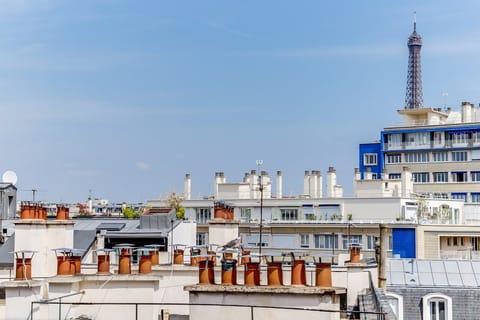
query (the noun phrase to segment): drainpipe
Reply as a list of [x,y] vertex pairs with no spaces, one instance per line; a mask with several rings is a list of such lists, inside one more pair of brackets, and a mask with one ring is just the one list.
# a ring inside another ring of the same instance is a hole
[[380,232],[380,258],[378,262],[378,287],[381,288],[386,289],[386,269],[387,255],[388,235],[387,233],[388,229],[386,224],[379,224]]

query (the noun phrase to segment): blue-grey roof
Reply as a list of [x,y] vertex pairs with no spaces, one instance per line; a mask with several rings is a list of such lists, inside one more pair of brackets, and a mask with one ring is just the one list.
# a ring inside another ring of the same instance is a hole
[[0,267],[5,268],[13,267],[14,263],[14,257],[12,253],[14,250],[14,236],[8,238],[6,242],[0,246]]
[[83,250],[87,251],[96,239],[96,230],[74,230],[74,248],[77,249]]
[[480,261],[476,260],[428,260],[406,259],[389,259],[387,265],[387,286],[394,286],[439,287],[476,287],[480,286]]

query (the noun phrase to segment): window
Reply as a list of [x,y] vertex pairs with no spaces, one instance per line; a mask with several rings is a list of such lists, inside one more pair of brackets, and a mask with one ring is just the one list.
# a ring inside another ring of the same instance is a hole
[[473,193],[472,191],[471,196],[471,201],[475,203],[480,203],[480,193]]
[[280,209],[281,215],[281,220],[286,221],[298,220],[298,209],[294,208],[283,208],[285,209]]
[[476,145],[479,144],[480,144],[480,131],[474,131],[476,132],[472,132],[472,135],[471,140],[472,138],[472,143]]
[[434,132],[433,136],[434,142],[435,145],[439,145],[442,144],[443,136],[443,132]]
[[429,181],[429,173],[427,172],[422,172],[418,173],[413,173],[414,182],[419,183],[428,183]]
[[428,152],[415,152],[413,153],[407,153],[405,154],[406,158],[405,161],[410,163],[423,162],[428,162],[429,160],[429,156]]
[[342,243],[343,249],[349,249],[349,243],[355,243],[362,244],[362,235],[343,235],[342,238]]
[[478,171],[472,171],[471,174],[471,181],[474,182],[480,182],[480,172]]
[[468,141],[468,133],[464,132],[455,132],[457,133],[452,133],[452,141],[453,145],[464,144],[466,144]]
[[401,178],[401,173],[390,173],[388,176],[389,179],[396,180],[400,180]]
[[423,309],[423,319],[428,320],[453,320],[452,305],[452,299],[444,294],[436,293],[432,293],[434,294],[429,294],[423,297],[422,301]]
[[372,235],[367,235],[367,249],[372,250],[374,250],[376,246],[377,237]]
[[465,151],[459,151],[455,152],[452,152],[452,161],[459,162],[463,161],[467,161],[467,152]]
[[315,248],[326,249],[334,249],[332,248],[338,249],[338,235],[329,234],[326,234],[322,235],[316,235],[314,236]]
[[430,143],[429,139],[430,141],[429,133],[427,132],[418,132],[414,133],[410,133],[406,134],[406,137],[407,145],[416,146],[422,146],[429,145]]
[[433,172],[433,181],[436,182],[448,182],[448,172]]
[[444,162],[448,161],[448,152],[433,152],[432,154],[434,163],[435,162]]
[[452,172],[452,181],[455,182],[466,182],[467,180],[467,172]]
[[[260,238],[259,234],[255,233],[247,235],[247,244],[251,246],[258,247],[259,247],[260,243]],[[262,242],[261,246],[264,247],[268,247],[269,245],[269,235],[267,234],[262,234]]]
[[196,219],[197,223],[205,223],[209,220],[211,220],[211,209],[209,208],[197,208],[196,211]]
[[388,154],[387,157],[387,163],[392,164],[397,163],[401,163],[401,154]]
[[398,147],[402,145],[402,134],[389,134],[391,135],[387,135],[388,145],[390,147]]
[[300,244],[301,248],[309,248],[309,234],[300,234]]
[[252,209],[250,208],[240,208],[241,216],[241,220],[247,222],[249,222],[251,218]]
[[365,153],[364,156],[364,165],[366,166],[370,166],[377,165],[377,154],[371,153]]
[[403,320],[403,297],[394,293],[386,292],[385,294],[388,301],[392,309],[398,320]]
[[467,193],[451,193],[451,198],[453,199],[457,199],[462,200],[466,202],[467,197]]
[[197,233],[196,236],[196,245],[201,246],[203,246],[207,244],[207,233]]

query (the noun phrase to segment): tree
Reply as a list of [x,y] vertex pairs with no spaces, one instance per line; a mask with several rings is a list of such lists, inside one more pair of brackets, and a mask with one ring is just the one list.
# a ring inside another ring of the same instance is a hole
[[185,214],[185,209],[182,205],[182,203],[183,199],[175,193],[173,192],[167,199],[167,203],[170,208],[175,209],[176,215],[176,219],[180,220],[184,218]]
[[141,215],[143,212],[143,208],[136,210],[133,207],[129,206],[125,206],[123,207],[122,208],[122,212],[125,218],[126,217],[128,219],[138,219]]

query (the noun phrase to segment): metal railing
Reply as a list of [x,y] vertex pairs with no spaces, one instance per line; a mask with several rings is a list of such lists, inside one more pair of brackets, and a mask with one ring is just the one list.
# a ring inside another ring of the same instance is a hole
[[[375,316],[379,320],[386,320],[385,312],[380,311],[372,312],[353,310],[343,310],[317,309],[301,307],[264,306],[260,305],[251,305],[251,306],[236,304],[223,304],[191,303],[158,303],[136,302],[62,302],[61,299],[55,298],[54,299],[35,301],[31,301],[31,313],[29,319],[34,320],[35,310],[34,305],[58,305],[59,311],[58,316],[58,320],[62,320],[67,319],[68,314],[62,317],[62,306],[68,305],[71,306],[131,306],[134,310],[134,316],[132,319],[138,320],[142,318],[139,317],[139,307],[148,306],[189,306],[212,307],[232,307],[249,309],[250,320],[257,320],[262,319],[262,316],[255,317],[255,310],[265,309],[274,310],[285,310],[324,313],[338,313],[342,319],[357,319],[361,315],[370,315]],[[167,317],[164,318],[164,309],[160,309],[159,319],[166,320]],[[63,296],[60,298],[79,294],[81,293],[75,293],[69,295]]]

